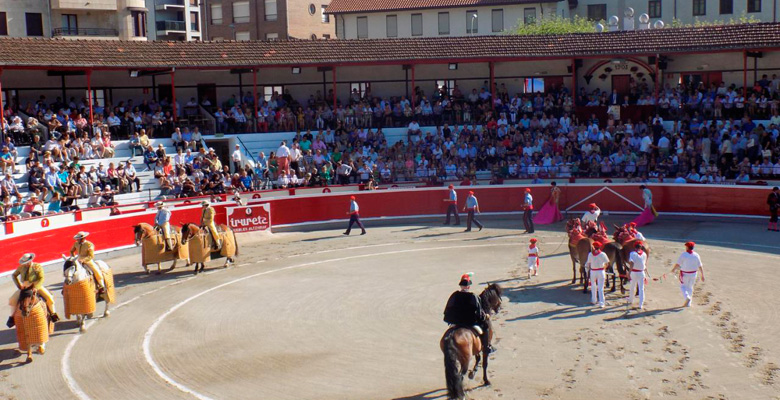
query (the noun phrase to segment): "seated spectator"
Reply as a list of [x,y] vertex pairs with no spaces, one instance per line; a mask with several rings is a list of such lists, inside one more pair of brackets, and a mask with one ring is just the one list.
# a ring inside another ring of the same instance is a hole
[[42,216],[44,213],[44,207],[42,202],[40,201],[35,193],[32,193],[24,204],[23,208],[23,212],[27,213],[32,216]]
[[129,146],[131,151],[131,157],[135,157],[137,153],[143,155],[145,148],[140,142],[140,136],[138,132],[134,132],[129,142]]
[[110,185],[107,185],[105,189],[102,192],[99,202],[99,206],[113,206],[117,204],[114,200],[115,193]]
[[159,160],[158,156],[151,146],[147,146],[146,150],[144,153],[144,162],[147,166],[146,171],[152,170]]
[[2,182],[0,182],[0,188],[3,195],[11,197],[15,197],[20,200],[23,198],[11,174],[6,174]]
[[2,174],[5,174],[10,167],[11,173],[18,173],[18,170],[16,170],[16,164],[14,155],[10,151],[8,146],[4,145],[0,151],[0,169],[2,169]]
[[61,204],[61,198],[59,192],[54,192],[51,198],[48,203],[46,213],[51,214],[62,213]]

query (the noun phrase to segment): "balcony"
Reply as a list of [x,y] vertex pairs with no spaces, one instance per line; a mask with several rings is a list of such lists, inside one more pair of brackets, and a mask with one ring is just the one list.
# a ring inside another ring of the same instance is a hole
[[92,11],[99,10],[110,11],[114,11],[118,10],[117,0],[93,0],[89,1],[79,0],[51,0],[51,10],[69,10]]
[[185,6],[185,0],[155,0],[155,9],[159,11],[168,10],[183,10]]
[[116,37],[120,34],[117,29],[98,28],[55,28],[52,32],[52,36],[57,37],[96,37]]
[[186,28],[187,23],[183,21],[172,21],[169,20],[165,21],[156,21],[156,29],[159,34],[166,34],[161,32],[175,32],[186,33]]

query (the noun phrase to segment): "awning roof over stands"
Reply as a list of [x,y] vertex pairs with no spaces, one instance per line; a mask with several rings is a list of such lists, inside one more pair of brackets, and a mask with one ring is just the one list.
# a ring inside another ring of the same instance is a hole
[[524,36],[508,35],[402,39],[251,41],[205,42],[119,41],[53,39],[0,39],[0,67],[21,67],[45,69],[88,68],[102,69],[187,68],[191,69],[288,66],[429,63],[525,60],[538,59],[562,59],[574,57],[603,57],[627,55],[646,55],[702,52],[707,53],[780,48],[780,24],[774,23],[751,24],[694,28],[671,28],[635,31],[539,36]]

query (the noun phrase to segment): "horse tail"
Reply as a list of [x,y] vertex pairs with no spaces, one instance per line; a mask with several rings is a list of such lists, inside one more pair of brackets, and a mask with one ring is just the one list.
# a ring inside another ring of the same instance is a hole
[[239,255],[239,247],[235,232],[236,231],[231,230],[230,232],[231,232],[234,242],[235,250],[235,255]]
[[463,387],[462,377],[458,363],[458,350],[455,341],[455,337],[454,333],[457,329],[453,329],[445,335],[444,340],[445,345],[443,350],[444,356],[445,375],[448,394],[448,398],[453,399],[462,399],[465,395]]
[[617,249],[615,256],[615,263],[617,267],[618,273],[622,280],[627,280],[630,278],[630,274],[628,274],[623,261],[623,250],[622,246]]

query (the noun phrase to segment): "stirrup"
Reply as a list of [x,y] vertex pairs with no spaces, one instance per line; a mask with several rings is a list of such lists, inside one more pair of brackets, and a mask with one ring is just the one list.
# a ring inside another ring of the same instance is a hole
[[482,328],[477,325],[473,325],[475,326],[471,326],[473,327],[471,328],[477,332],[479,336],[483,335],[483,331]]

